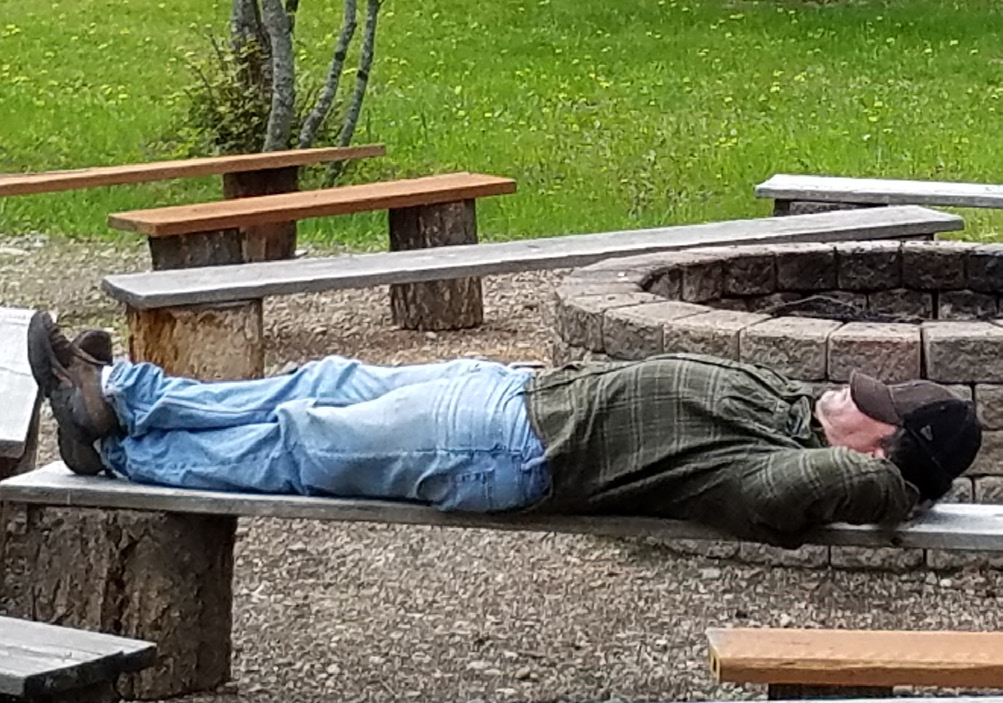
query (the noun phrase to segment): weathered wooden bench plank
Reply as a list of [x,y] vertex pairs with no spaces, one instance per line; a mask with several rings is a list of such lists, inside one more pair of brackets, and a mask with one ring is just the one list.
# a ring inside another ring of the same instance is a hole
[[407,251],[226,266],[178,271],[162,271],[107,276],[101,286],[114,298],[138,309],[206,303],[221,303],[270,296],[386,284],[404,283],[584,265],[606,258],[711,245],[823,240],[828,241],[908,237],[962,229],[964,221],[957,216],[914,206],[874,210],[849,211],[776,218],[762,218],[637,230],[443,247],[428,251]]
[[129,184],[180,178],[276,169],[385,155],[385,147],[381,145],[361,145],[354,147],[335,147],[268,152],[127,165],[8,175],[0,175],[0,197],[44,193],[110,185]]
[[[77,476],[59,462],[0,482],[0,501],[72,507],[93,507],[232,516],[243,516],[420,525],[508,530],[559,532],[620,536],[735,541],[720,531],[683,521],[630,517],[591,517],[523,514],[499,515],[445,513],[423,505],[386,501],[190,490],[138,484],[117,478]],[[975,504],[941,504],[911,522],[891,528],[868,525],[831,524],[813,536],[810,543],[824,545],[975,550],[1003,550],[1003,506]]]
[[914,204],[918,205],[993,208],[1003,207],[1003,185],[950,182],[837,177],[806,175],[777,174],[755,187],[755,196],[782,201],[804,201],[888,205]]
[[27,358],[27,325],[34,311],[26,309],[0,308],[0,474],[0,478],[20,470],[25,462],[29,463],[33,458],[38,413],[39,391],[31,374]]
[[156,645],[149,642],[5,617],[0,617],[0,694],[20,698],[32,698],[80,689],[102,681],[111,681],[120,674],[142,670],[155,662]]
[[896,685],[982,687],[1003,687],[1003,632],[822,630],[754,628],[712,629],[706,631],[709,640],[711,668],[719,681],[749,683],[892,687]]
[[109,216],[109,225],[114,228],[144,234],[150,237],[162,237],[326,216],[339,215],[365,211],[402,208],[463,201],[484,197],[514,193],[517,185],[513,179],[475,173],[455,173],[418,178],[291,193],[286,193],[118,213]]

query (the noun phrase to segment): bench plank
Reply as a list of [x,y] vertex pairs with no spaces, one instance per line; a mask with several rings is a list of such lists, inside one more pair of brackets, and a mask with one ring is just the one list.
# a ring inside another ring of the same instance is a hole
[[31,374],[27,356],[27,326],[34,311],[29,309],[0,308],[0,400],[0,458],[18,458],[24,453],[29,430],[34,413],[39,390]]
[[821,630],[754,628],[713,629],[707,631],[712,669],[720,681],[751,683],[874,686],[914,685],[926,686],[1003,687],[1003,632]]
[[220,230],[316,217],[453,202],[498,195],[514,193],[517,185],[512,179],[474,173],[455,173],[419,178],[219,201],[118,213],[109,216],[109,227],[159,237]]
[[777,174],[754,188],[757,197],[779,200],[833,202],[894,205],[907,204],[988,208],[1003,208],[1003,185],[926,181],[856,178],[803,175]]
[[103,289],[116,299],[140,310],[181,305],[228,302],[270,296],[387,284],[406,283],[585,265],[610,257],[676,250],[704,245],[726,245],[771,242],[896,238],[962,229],[964,220],[954,215],[914,206],[846,211],[775,218],[762,218],[638,230],[441,247],[428,251],[406,251],[259,263],[108,276],[102,282]]
[[[0,501],[74,507],[92,507],[219,515],[309,519],[527,531],[559,532],[621,536],[735,541],[727,534],[689,522],[638,517],[591,517],[524,514],[498,515],[445,513],[430,507],[400,502],[190,490],[138,484],[117,478],[77,476],[59,462],[0,482]],[[823,529],[810,540],[812,544],[850,546],[918,548],[1000,551],[1003,546],[1003,506],[974,504],[940,504],[912,522],[891,528],[868,525],[833,524]]]
[[0,695],[20,697],[38,696],[71,690],[114,678],[121,673],[138,671],[155,663],[156,644],[138,640],[0,616]]
[[0,175],[0,197],[61,191],[91,187],[125,184],[189,177],[272,169],[385,155],[385,147],[381,145],[362,145],[354,147],[336,147],[280,151],[128,165],[9,175]]

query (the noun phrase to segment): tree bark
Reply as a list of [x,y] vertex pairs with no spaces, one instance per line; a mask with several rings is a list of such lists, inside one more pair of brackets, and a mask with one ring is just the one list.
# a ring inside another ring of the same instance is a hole
[[14,616],[153,641],[158,645],[157,664],[146,671],[120,677],[119,691],[128,698],[163,698],[214,688],[227,680],[230,674],[231,592],[235,518],[91,509],[27,506],[27,521],[18,550],[6,549],[9,561],[21,555],[20,565],[26,577],[21,588],[10,591],[9,606]]
[[[411,284],[397,284],[390,287],[391,304],[393,321],[403,328],[421,330],[442,330],[475,327],[483,321],[481,278],[462,278],[443,281]],[[390,250],[395,251],[477,242],[475,200],[396,209],[390,210]]]
[[[279,223],[245,227],[240,230],[242,239],[242,258],[243,262],[263,261],[294,258],[297,236],[297,221]],[[298,166],[284,168],[223,174],[223,193],[225,198],[251,197],[298,191]]]
[[130,357],[135,360],[149,361],[164,367],[169,373],[207,380],[227,380],[261,377],[264,369],[262,305],[260,299],[225,304],[184,306],[149,310],[126,309],[130,335]]
[[[378,14],[383,0],[367,0],[367,6],[361,51],[355,86],[351,100],[345,114],[342,127],[339,134],[338,146],[348,146],[353,139],[367,87],[374,55],[374,51]],[[328,176],[333,180],[339,176],[346,163],[342,161],[332,163],[329,167]]]
[[153,270],[161,270],[244,263],[244,236],[239,229],[228,229],[219,231],[194,233],[179,236],[161,237],[152,237],[148,239]]
[[280,0],[262,0],[262,21],[269,37],[272,54],[272,98],[265,142],[263,150],[267,151],[287,149],[290,143],[292,122],[295,114],[295,72],[291,22]]
[[299,148],[309,148],[314,142],[318,132],[327,117],[337,93],[349,46],[357,26],[357,5],[356,0],[345,0],[343,23],[336,42],[324,86],[319,96],[316,104],[305,120],[299,138]]
[[230,21],[231,47],[244,69],[243,79],[246,85],[255,87],[265,93],[270,93],[272,84],[271,51],[269,39],[262,25],[258,0],[233,0]]

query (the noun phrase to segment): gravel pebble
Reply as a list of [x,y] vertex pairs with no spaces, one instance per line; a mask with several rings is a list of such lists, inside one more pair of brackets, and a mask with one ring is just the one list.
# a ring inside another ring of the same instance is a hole
[[[587,536],[242,518],[235,553],[233,681],[215,692],[180,699],[191,703],[457,701],[582,701],[758,698],[765,693],[763,686],[718,685],[708,671],[705,632],[707,627],[760,626],[997,630],[1003,625],[1003,578],[997,570],[961,571],[945,576],[759,566],[678,554],[656,544]],[[550,293],[561,271],[500,276],[485,279],[486,323],[479,329],[431,334],[398,330],[390,325],[386,288],[286,297],[267,301],[268,366],[271,373],[324,354],[341,353],[380,363],[407,363],[463,356],[548,362]],[[124,314],[96,288],[101,275],[149,267],[145,246],[133,240],[92,242],[0,237],[0,304],[51,306],[72,327],[97,325],[113,330],[118,351],[124,350]],[[42,461],[55,457],[51,417],[43,426]]]

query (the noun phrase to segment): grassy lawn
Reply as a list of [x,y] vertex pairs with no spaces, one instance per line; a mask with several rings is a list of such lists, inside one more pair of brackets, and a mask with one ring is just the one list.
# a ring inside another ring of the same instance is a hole
[[[389,155],[349,171],[347,183],[464,169],[514,176],[519,194],[485,201],[478,212],[482,238],[513,238],[764,215],[770,207],[752,196],[753,185],[777,171],[1003,182],[1003,141],[998,138],[998,111],[1003,109],[1003,11],[996,0],[831,0],[819,4],[798,0],[639,0],[629,3],[588,0],[511,0],[481,4],[460,0],[386,0],[377,43],[377,61],[356,142],[385,142]],[[162,158],[149,144],[170,136],[180,88],[191,80],[184,54],[205,50],[207,32],[224,30],[229,1],[25,0],[5,4],[0,31],[0,171],[58,169]],[[108,212],[219,197],[217,182],[207,179],[0,200],[0,231],[106,235]],[[316,0],[304,1],[298,21],[299,69],[321,78],[329,56],[330,33],[340,20]],[[305,236],[357,247],[385,247],[383,217],[372,215],[304,223]],[[1003,215],[967,210],[969,237],[996,238],[1003,232]]]

